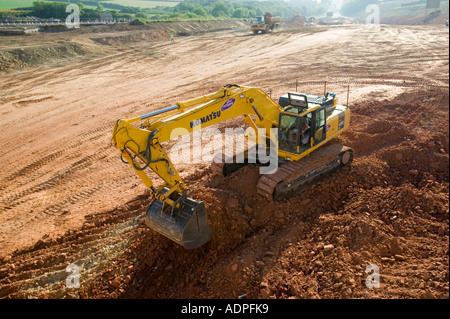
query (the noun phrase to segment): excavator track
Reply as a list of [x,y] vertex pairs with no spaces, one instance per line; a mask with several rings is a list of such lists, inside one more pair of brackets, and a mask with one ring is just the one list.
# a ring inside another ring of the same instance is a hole
[[[214,159],[213,163],[211,164],[211,168],[212,172],[221,175],[226,176],[249,164],[248,159],[248,154],[249,150],[247,148],[243,153],[245,154],[241,154],[244,161],[243,163],[237,163],[236,158],[237,158],[236,154],[233,158],[233,159],[232,163],[226,163],[225,156],[225,150],[223,149],[221,154],[216,156],[218,156],[218,157]],[[233,144],[228,144],[226,145],[232,149],[233,149]]]
[[328,173],[330,173],[343,166],[350,165],[353,159],[353,149],[349,147],[337,144],[333,144],[321,148],[313,152],[308,156],[298,161],[294,161],[283,163],[274,174],[263,175],[259,180],[257,186],[257,193],[270,200],[278,200],[299,192],[309,187],[322,178]]
[[246,161],[243,163],[225,163],[225,161],[224,157],[223,157],[220,163],[213,162],[211,165],[211,169],[213,173],[216,173],[220,175],[226,176],[236,171],[244,166],[248,165],[248,162]]

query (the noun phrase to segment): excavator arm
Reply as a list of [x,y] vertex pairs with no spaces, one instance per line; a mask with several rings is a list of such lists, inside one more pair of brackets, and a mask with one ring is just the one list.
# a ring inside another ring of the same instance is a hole
[[[266,131],[266,139],[270,136],[269,130],[278,126],[279,116],[282,108],[260,89],[233,85],[228,85],[214,93],[186,101],[180,102],[173,106],[159,110],[130,119],[119,119],[115,125],[112,139],[114,146],[120,150],[123,160],[131,166],[151,191],[154,196],[154,200],[147,211],[146,220],[147,225],[187,248],[195,248],[202,245],[210,239],[210,232],[207,222],[205,205],[190,198],[191,192],[179,175],[161,144],[175,137],[195,131],[236,117],[243,116],[245,120],[256,132],[263,127]],[[165,182],[155,189],[152,179],[144,172],[147,168],[151,169]],[[141,122],[139,127],[134,126],[137,122]]]

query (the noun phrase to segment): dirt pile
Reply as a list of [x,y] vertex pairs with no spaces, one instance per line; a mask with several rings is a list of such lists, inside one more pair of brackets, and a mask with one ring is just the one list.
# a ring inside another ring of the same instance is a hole
[[4,29],[0,29],[0,36],[22,36],[26,34],[26,29],[22,29],[18,28],[17,29],[11,28],[6,28]]
[[82,33],[103,33],[133,31],[164,30],[175,32],[187,32],[191,34],[197,34],[211,32],[215,32],[227,30],[232,30],[237,31],[248,30],[249,26],[248,22],[235,20],[229,21],[224,20],[222,21],[193,21],[171,22],[152,22],[134,25],[130,23],[121,23],[102,26],[97,26],[83,27],[76,32]]
[[5,71],[9,69],[18,68],[24,67],[25,64],[17,57],[9,53],[1,52],[0,53],[0,71]]
[[249,29],[249,23],[242,21],[225,21],[194,21],[172,22],[156,22],[148,23],[145,27],[152,29],[157,29],[173,31],[174,32],[187,33],[190,35],[212,32],[224,31],[228,30],[233,31],[243,31]]
[[[247,30],[248,26],[243,21],[186,21],[182,22],[154,22],[145,24],[131,25],[120,25],[108,27],[108,29],[103,29],[103,31],[111,29],[117,32],[122,31],[116,35],[104,37],[92,37],[91,39],[95,42],[102,44],[115,46],[144,41],[150,41],[167,40],[172,32],[179,36],[190,36],[210,32],[216,32],[229,30],[234,31]],[[100,31],[102,29],[96,29],[96,31]]]
[[36,65],[55,60],[68,59],[75,57],[83,56],[89,53],[89,50],[81,44],[73,42],[63,42],[63,43],[48,45],[43,45],[21,48],[10,50],[0,50],[0,71],[4,71],[10,69],[19,67],[22,68],[28,65]]
[[66,279],[70,272],[65,271],[68,265],[79,265],[81,275],[80,280],[86,284],[98,275],[98,271],[106,271],[118,254],[122,254],[128,247],[130,242],[134,241],[139,233],[135,231],[140,222],[145,206],[149,204],[147,197],[139,197],[134,201],[107,213],[88,217],[80,230],[68,232],[63,236],[54,240],[44,238],[31,247],[17,252],[12,256],[7,256],[0,264],[0,296],[13,296],[17,298],[69,298],[79,296],[66,289]]
[[94,42],[99,43],[104,45],[117,46],[124,45],[132,43],[147,41],[156,41],[165,40],[169,39],[170,33],[168,30],[152,30],[148,31],[136,32],[114,36],[100,37],[95,37],[91,38]]

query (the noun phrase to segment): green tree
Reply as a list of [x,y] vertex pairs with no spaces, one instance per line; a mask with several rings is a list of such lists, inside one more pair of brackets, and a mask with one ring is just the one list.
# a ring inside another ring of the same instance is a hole
[[249,15],[249,10],[246,8],[238,8],[234,10],[232,17],[235,18],[247,18]]
[[96,10],[101,12],[104,11],[105,11],[105,10],[102,4],[100,3],[98,3]]
[[190,19],[197,19],[198,17],[195,13],[191,12],[187,12],[186,14],[185,12],[185,16]]
[[135,14],[135,17],[139,19],[148,19],[148,15],[146,13],[142,12],[139,12]]
[[178,12],[174,12],[170,14],[169,14],[168,18],[173,19],[178,19],[182,17],[182,13]]
[[205,17],[207,16],[207,12],[201,7],[196,7],[193,12],[194,13],[199,16]]
[[193,12],[195,8],[194,4],[192,4],[188,2],[182,1],[184,2],[181,2],[174,7],[174,10],[177,12]]
[[223,16],[231,16],[233,10],[232,6],[228,3],[222,2],[224,1],[218,1],[214,6],[211,13],[212,13],[212,15],[216,17]]
[[123,13],[135,14],[139,12],[140,10],[139,8],[133,7],[125,7],[123,8],[122,8],[120,12]]
[[64,2],[49,2],[37,1],[33,3],[31,15],[42,18],[47,18],[65,19],[67,15],[65,11],[68,4]]

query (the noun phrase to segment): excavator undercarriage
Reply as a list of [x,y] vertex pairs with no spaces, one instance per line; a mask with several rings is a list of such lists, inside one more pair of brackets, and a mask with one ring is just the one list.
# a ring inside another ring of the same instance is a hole
[[[277,171],[273,174],[268,174],[260,175],[257,185],[257,193],[270,201],[276,201],[288,197],[296,195],[307,189],[331,173],[342,167],[350,165],[354,156],[352,148],[338,144],[330,144],[319,149],[300,161],[287,161],[280,157]],[[238,170],[244,166],[252,164],[246,159],[244,163],[225,163],[222,161],[219,163],[212,163],[211,168],[214,173],[224,176],[227,176]],[[262,165],[257,162],[253,165]]]

